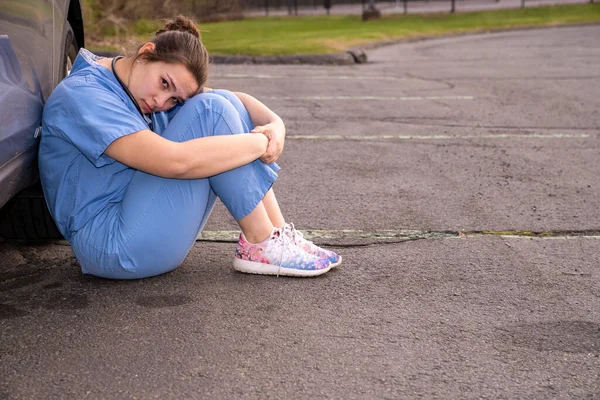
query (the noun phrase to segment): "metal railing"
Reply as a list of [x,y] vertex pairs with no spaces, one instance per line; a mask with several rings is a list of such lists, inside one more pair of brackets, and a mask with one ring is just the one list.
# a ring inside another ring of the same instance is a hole
[[[414,8],[419,12],[428,12],[428,7],[433,12],[456,12],[460,5],[466,5],[469,10],[476,9],[479,4],[481,9],[506,8],[524,8],[528,5],[547,5],[559,3],[569,4],[580,3],[594,3],[594,0],[560,0],[556,1],[534,0],[398,0],[386,1],[364,0],[241,0],[242,4],[247,13],[254,15],[261,15],[285,14],[289,15],[312,14],[328,14],[332,13],[343,14],[359,14],[373,6],[384,12],[400,12],[407,14],[410,8]],[[496,4],[497,7],[486,7],[486,4]]]

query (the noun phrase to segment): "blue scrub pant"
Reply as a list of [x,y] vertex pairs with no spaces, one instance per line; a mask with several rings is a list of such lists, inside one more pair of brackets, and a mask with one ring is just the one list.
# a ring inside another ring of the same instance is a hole
[[[183,262],[205,224],[218,196],[236,220],[240,220],[251,212],[264,197],[276,179],[279,167],[275,164],[268,165],[258,160],[243,166],[208,178],[187,180],[163,178],[140,171],[136,172],[125,191],[123,200],[96,217],[73,236],[72,247],[84,273],[112,279],[138,279],[157,275],[173,270]],[[239,99],[229,91],[216,91],[197,95],[186,101],[161,135],[165,138],[180,142],[207,136],[248,133],[253,127],[249,114]],[[106,232],[106,224],[112,227],[105,236],[99,237],[96,232]]]

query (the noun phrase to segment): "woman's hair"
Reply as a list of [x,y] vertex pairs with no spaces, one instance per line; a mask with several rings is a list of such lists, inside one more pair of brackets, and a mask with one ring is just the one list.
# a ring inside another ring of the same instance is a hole
[[155,43],[155,52],[145,52],[137,54],[134,58],[134,62],[139,59],[143,59],[150,62],[163,62],[173,64],[182,64],[192,73],[201,88],[206,84],[208,74],[209,56],[207,51],[200,39],[201,35],[195,23],[190,19],[180,15],[173,20],[168,20],[163,28],[157,31],[154,38],[149,42]]

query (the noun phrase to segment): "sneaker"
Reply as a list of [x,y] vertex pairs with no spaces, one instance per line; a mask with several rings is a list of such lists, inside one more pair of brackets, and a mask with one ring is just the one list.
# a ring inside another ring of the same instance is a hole
[[336,267],[342,263],[342,257],[334,252],[329,250],[323,249],[317,246],[312,242],[304,238],[302,232],[296,230],[293,223],[290,224],[286,223],[283,229],[285,235],[287,235],[293,243],[307,253],[311,254],[319,258],[326,259],[330,261],[332,268]]
[[262,242],[255,244],[249,243],[243,234],[240,235],[235,257],[233,263],[234,269],[241,272],[259,274],[305,277],[321,275],[327,272],[331,269],[331,263],[326,259],[319,258],[305,252],[293,243],[288,236],[283,233],[283,229],[274,228],[269,238]]

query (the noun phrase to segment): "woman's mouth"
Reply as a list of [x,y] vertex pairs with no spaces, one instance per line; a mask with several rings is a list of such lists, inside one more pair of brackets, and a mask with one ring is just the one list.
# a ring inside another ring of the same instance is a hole
[[145,114],[149,114],[152,113],[152,110],[145,101],[142,101],[142,108]]

